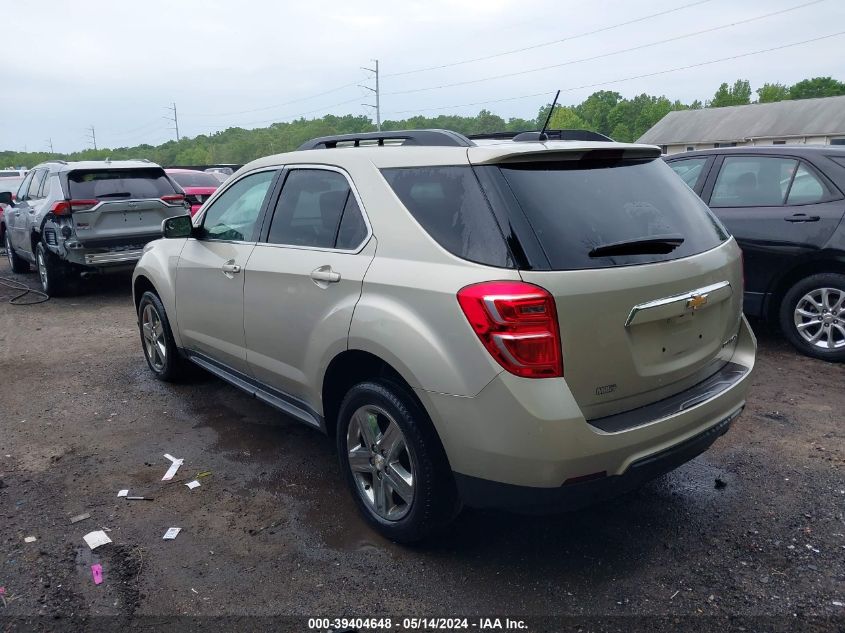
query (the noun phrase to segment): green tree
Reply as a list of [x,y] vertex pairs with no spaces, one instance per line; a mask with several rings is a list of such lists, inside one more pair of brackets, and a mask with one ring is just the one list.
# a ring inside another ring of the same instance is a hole
[[599,91],[592,94],[584,101],[579,105],[575,107],[576,111],[586,124],[588,128],[603,134],[608,134],[611,132],[608,118],[610,112],[622,99],[622,95],[617,92],[609,91]]
[[762,87],[757,89],[756,91],[759,103],[770,103],[790,99],[789,88],[783,84],[777,83],[765,83]]
[[809,79],[800,81],[789,88],[789,98],[794,99],[800,99],[826,97],[845,95],[845,83],[836,80],[830,77],[816,77]]
[[751,100],[751,89],[749,80],[737,79],[731,87],[726,83],[722,83],[716,92],[713,99],[707,103],[707,107],[721,107],[750,104]]

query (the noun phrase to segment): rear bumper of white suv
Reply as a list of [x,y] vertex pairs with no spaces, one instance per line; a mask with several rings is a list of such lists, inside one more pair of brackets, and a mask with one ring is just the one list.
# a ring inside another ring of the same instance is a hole
[[733,356],[721,372],[677,395],[624,414],[587,422],[563,379],[525,379],[503,372],[474,397],[459,397],[417,390],[418,394],[430,413],[442,441],[464,502],[474,507],[501,507],[530,511],[552,508],[570,509],[635,488],[647,480],[674,469],[707,449],[743,410],[754,361],[757,341],[743,316]]

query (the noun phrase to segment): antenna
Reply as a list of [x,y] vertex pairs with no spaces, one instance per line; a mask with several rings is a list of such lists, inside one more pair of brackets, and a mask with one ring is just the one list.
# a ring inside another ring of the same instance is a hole
[[560,90],[557,90],[556,95],[549,110],[546,120],[540,132],[538,140],[548,140],[545,134],[546,130],[548,126],[558,99],[560,94]]

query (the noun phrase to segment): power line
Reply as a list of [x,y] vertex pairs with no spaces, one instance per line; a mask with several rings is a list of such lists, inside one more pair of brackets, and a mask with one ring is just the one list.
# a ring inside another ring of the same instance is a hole
[[[561,92],[570,92],[582,89],[599,87],[639,79],[652,77],[733,60],[785,49],[845,35],[845,30],[839,32],[778,46],[715,59],[697,63],[618,79],[572,87],[562,89]],[[395,111],[389,114],[395,115],[400,114],[417,113],[421,111],[428,111],[447,110],[457,108],[503,102],[535,97],[551,94],[548,90],[543,92],[491,100],[426,108],[417,108],[413,110]]]
[[525,69],[519,71],[440,85],[384,93],[390,95],[399,95],[423,92],[478,83],[528,74],[595,60],[652,47],[689,38],[764,19],[821,3],[827,0],[810,0],[812,1],[777,11],[734,22],[680,35],[665,39],[597,55],[544,66]]
[[634,19],[559,39],[479,57],[433,66],[388,74],[383,77],[394,77],[442,69],[496,58],[549,46],[593,35],[644,21],[707,3],[713,0],[700,0],[675,8],[644,16]]

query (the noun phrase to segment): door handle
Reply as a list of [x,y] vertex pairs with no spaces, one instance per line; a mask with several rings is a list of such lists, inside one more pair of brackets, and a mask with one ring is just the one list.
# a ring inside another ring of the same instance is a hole
[[820,221],[820,216],[814,215],[808,215],[804,213],[795,213],[794,215],[788,216],[784,218],[785,221],[794,223],[807,222],[815,222]]
[[331,266],[325,265],[327,266],[322,266],[314,270],[310,273],[311,278],[316,282],[332,283],[336,283],[340,281],[341,277],[340,273],[332,271]]
[[237,274],[241,272],[241,267],[233,262],[228,262],[222,265],[222,271],[225,275],[230,276],[234,274]]

